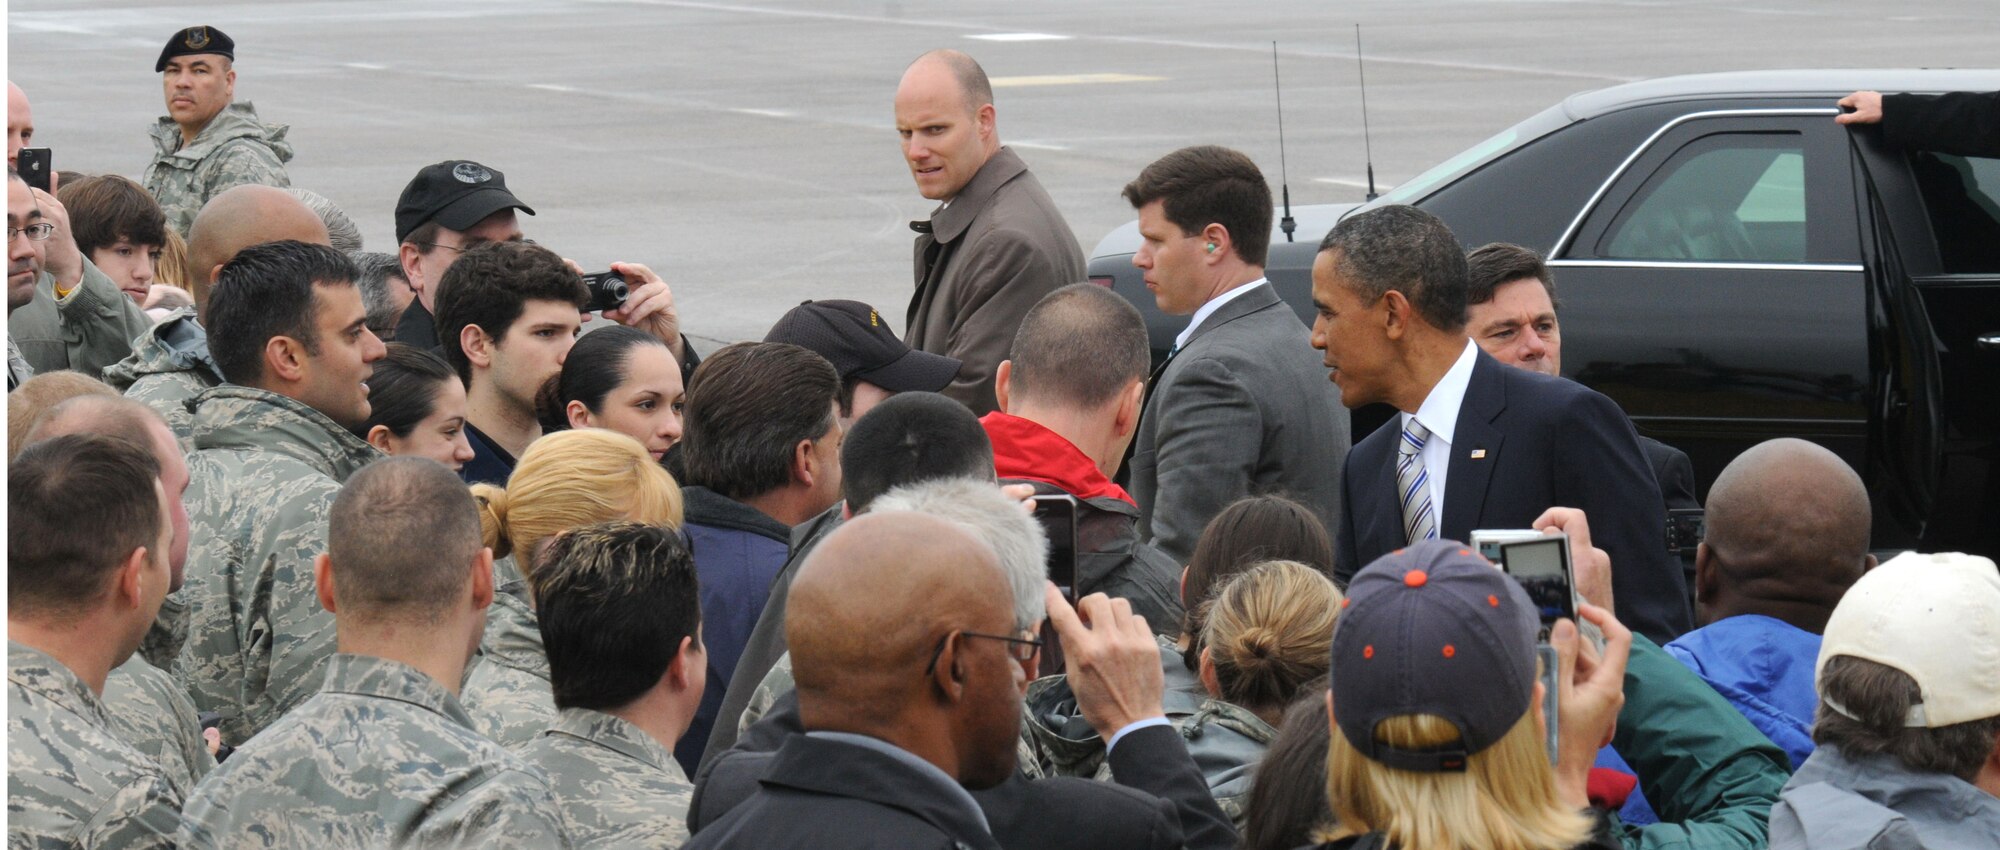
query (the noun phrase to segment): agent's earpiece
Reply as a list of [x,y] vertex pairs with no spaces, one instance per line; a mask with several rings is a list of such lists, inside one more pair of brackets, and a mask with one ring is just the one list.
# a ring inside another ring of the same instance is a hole
[[1218,247],[1217,243],[1209,242],[1205,244],[1207,253],[1213,253]]

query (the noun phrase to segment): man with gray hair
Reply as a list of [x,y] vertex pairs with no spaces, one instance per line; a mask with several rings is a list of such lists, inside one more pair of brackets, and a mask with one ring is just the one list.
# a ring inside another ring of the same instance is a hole
[[455,846],[569,847],[570,838],[546,778],[525,761],[475,732],[457,697],[464,670],[478,645],[493,592],[491,551],[482,546],[478,509],[462,482],[449,469],[426,458],[384,459],[352,475],[331,507],[327,550],[313,562],[318,602],[334,617],[338,640],[320,692],[246,742],[201,785],[188,801],[177,840],[181,848],[302,847],[330,841],[339,846],[418,847]]
[[302,202],[321,219],[327,230],[331,247],[342,253],[353,255],[363,250],[363,239],[358,228],[349,216],[338,206],[324,196],[305,188],[293,186],[286,189],[288,193]]
[[1615,612],[1621,623],[1663,644],[1692,627],[1685,576],[1664,545],[1665,508],[1632,424],[1612,400],[1575,382],[1504,366],[1467,338],[1468,262],[1456,237],[1437,217],[1411,206],[1389,205],[1344,218],[1322,241],[1312,269],[1315,319],[1311,338],[1348,408],[1385,401],[1401,413],[1352,448],[1342,473],[1335,578],[1342,583],[1382,554],[1427,539],[1466,540],[1474,529],[1528,529],[1551,506],[1573,507],[1587,512],[1594,540],[1612,557]]
[[355,264],[357,273],[356,284],[360,291],[367,314],[366,325],[371,331],[384,340],[395,339],[400,318],[414,298],[415,291],[410,285],[397,255],[379,252],[358,252],[350,255]]

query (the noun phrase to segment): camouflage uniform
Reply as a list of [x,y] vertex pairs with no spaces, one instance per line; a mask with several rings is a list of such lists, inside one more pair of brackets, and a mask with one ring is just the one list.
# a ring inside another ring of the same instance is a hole
[[577,848],[679,847],[689,839],[686,818],[693,787],[674,758],[672,750],[624,719],[591,710],[575,707],[563,709],[555,723],[519,752],[524,759],[542,769],[548,776]]
[[468,675],[461,694],[464,704],[478,731],[505,746],[520,748],[535,739],[557,719],[547,658],[535,614],[528,604],[510,595],[496,593],[487,615],[487,625],[481,648],[482,654]]
[[143,185],[160,204],[169,225],[186,237],[197,213],[213,196],[237,185],[260,184],[283,188],[291,186],[284,163],[292,158],[293,147],[284,140],[289,125],[263,123],[257,119],[253,105],[247,102],[232,103],[216,115],[186,146],[182,145],[181,128],[169,117],[161,116],[149,132],[157,150],[144,172]]
[[173,677],[134,654],[127,662],[109,673],[101,699],[113,731],[123,740],[155,760],[180,792],[187,792],[217,764],[204,743],[198,714],[185,690]]
[[223,378],[208,349],[206,331],[199,323],[193,308],[179,308],[134,340],[131,355],[104,370],[103,381],[132,399],[145,404],[160,414],[186,447],[191,446],[194,416],[187,403],[205,390],[223,383]]
[[564,848],[570,845],[559,808],[541,771],[473,731],[461,705],[436,681],[407,664],[375,657],[336,653],[326,662],[324,689],[234,752],[190,797],[177,838],[180,848]]
[[171,848],[183,798],[159,766],[113,733],[100,700],[81,679],[49,655],[10,640],[8,670],[8,847],[13,848]]
[[769,712],[778,699],[785,693],[794,689],[795,684],[788,650],[778,658],[769,672],[752,693],[738,724],[739,737],[760,719]]
[[314,692],[320,681],[319,665],[334,649],[333,618],[318,604],[313,575],[313,559],[325,551],[328,513],[343,481],[381,454],[306,404],[271,392],[225,384],[196,397],[195,451],[187,458],[191,479],[186,495],[193,541],[181,595],[189,608],[189,636],[173,668],[201,710],[222,714],[222,735],[228,742],[243,742]]

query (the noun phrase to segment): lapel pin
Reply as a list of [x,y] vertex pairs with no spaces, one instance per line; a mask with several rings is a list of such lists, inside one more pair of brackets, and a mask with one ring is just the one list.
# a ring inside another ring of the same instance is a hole
[[1470,458],[1476,460],[1485,458],[1487,453],[1485,449],[1476,449],[1471,451]]

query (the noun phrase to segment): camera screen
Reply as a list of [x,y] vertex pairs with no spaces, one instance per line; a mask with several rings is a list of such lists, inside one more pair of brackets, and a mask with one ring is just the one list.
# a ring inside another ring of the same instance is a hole
[[1574,618],[1573,600],[1569,577],[1564,568],[1563,547],[1567,542],[1559,537],[1543,541],[1508,544],[1503,547],[1504,568],[1526,591],[1545,622],[1565,617]]

